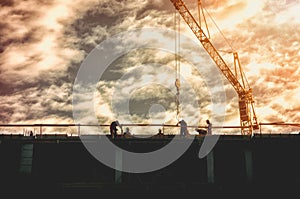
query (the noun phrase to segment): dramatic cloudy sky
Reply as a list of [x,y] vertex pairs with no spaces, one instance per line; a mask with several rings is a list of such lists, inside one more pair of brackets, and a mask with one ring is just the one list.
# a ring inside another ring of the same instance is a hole
[[[94,123],[93,118],[97,118],[97,123],[108,124],[118,117],[121,123],[137,123],[142,122],[175,124],[176,120],[174,54],[165,49],[174,44],[174,35],[166,33],[155,37],[149,33],[150,41],[141,36],[136,38],[136,42],[154,42],[158,44],[156,49],[134,49],[116,58],[107,68],[97,83],[96,89],[91,90],[89,85],[81,85],[79,89],[73,87],[80,67],[91,51],[99,44],[127,31],[146,28],[170,31],[174,28],[174,8],[170,0],[25,0],[0,0],[0,18],[0,123],[24,123],[28,124],[45,123],[71,123],[78,122],[73,116],[73,99],[76,103],[81,123]],[[238,52],[245,73],[252,88],[259,122],[287,122],[300,123],[300,104],[298,100],[300,96],[300,14],[300,0],[204,0],[204,5],[232,46]],[[181,33],[191,40],[189,42],[182,39],[181,50],[182,55],[181,72],[181,100],[182,116],[192,125],[205,125],[205,119],[210,118],[217,123],[222,120],[220,116],[216,116],[216,109],[212,104],[225,107],[224,125],[239,125],[239,118],[237,96],[230,84],[218,73],[217,69],[185,23],[181,21]],[[213,42],[218,49],[226,51],[230,48],[209,18],[208,20]],[[264,127],[263,132],[281,132],[300,131],[292,128],[274,129]],[[196,1],[186,0],[188,7],[196,14]],[[129,44],[124,33],[123,38],[114,46],[119,47]],[[103,67],[100,62],[106,56],[99,53],[99,67]],[[224,58],[230,64],[230,55],[223,53]],[[92,105],[94,111],[84,110]],[[73,91],[81,92],[74,98]],[[219,100],[225,97],[225,101]]]

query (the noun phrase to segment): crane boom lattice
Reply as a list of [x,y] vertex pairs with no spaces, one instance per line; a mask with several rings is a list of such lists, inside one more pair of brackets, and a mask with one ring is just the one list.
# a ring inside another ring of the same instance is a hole
[[[233,87],[237,93],[239,98],[239,108],[241,128],[241,133],[244,134],[251,135],[253,130],[254,129],[258,129],[258,125],[256,115],[254,109],[254,102],[252,94],[252,88],[246,88],[245,85],[240,83],[237,77],[231,70],[217,50],[213,45],[193,16],[182,0],[170,0],[173,4],[184,20],[198,39],[204,48],[223,74]],[[234,53],[235,62],[240,63],[238,59],[239,59],[237,53]],[[241,71],[242,80],[246,79]],[[239,66],[240,71],[242,66]]]

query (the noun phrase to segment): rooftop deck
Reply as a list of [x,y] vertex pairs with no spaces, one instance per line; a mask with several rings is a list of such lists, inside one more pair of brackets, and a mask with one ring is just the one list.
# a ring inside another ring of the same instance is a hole
[[[39,135],[33,136],[11,135],[0,135],[0,157],[1,161],[0,168],[0,186],[5,190],[23,190],[24,188],[47,191],[52,190],[52,193],[74,193],[92,191],[99,193],[104,193],[108,191],[131,192],[135,193],[142,192],[170,191],[175,193],[180,191],[191,193],[195,190],[209,193],[213,191],[221,194],[235,190],[248,191],[249,187],[254,190],[268,190],[274,192],[281,190],[282,192],[289,193],[295,192],[300,185],[300,135],[279,135],[262,135],[258,134],[253,137],[228,135],[221,136],[209,156],[199,159],[198,155],[204,136],[192,136],[185,138],[176,138],[175,142],[182,142],[187,139],[194,139],[187,151],[177,160],[165,168],[153,172],[136,174],[117,171],[104,165],[94,158],[86,149],[78,136],[56,135]],[[175,137],[168,135],[163,136],[153,136],[148,138],[120,137],[111,141],[124,149],[136,152],[147,152],[159,149],[169,143]],[[104,135],[90,135],[82,138],[93,140],[100,139]]]

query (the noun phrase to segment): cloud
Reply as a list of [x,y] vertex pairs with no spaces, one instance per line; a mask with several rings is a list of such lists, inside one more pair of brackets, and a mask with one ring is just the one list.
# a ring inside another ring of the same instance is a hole
[[[299,5],[299,1],[286,2],[275,9],[272,5],[270,1],[266,1],[259,7],[257,7],[256,11],[263,10],[263,12],[258,12],[250,17],[245,18],[241,17],[238,22],[232,21],[232,31],[228,27],[224,32],[240,55],[241,62],[251,87],[253,88],[254,98],[256,102],[256,108],[259,121],[263,122],[286,121],[291,121],[295,122],[299,121],[299,115],[292,113],[298,106],[298,101],[292,97],[299,84],[299,72],[298,68],[299,62],[299,31],[297,31],[299,26],[298,17],[293,10]],[[226,48],[220,35],[213,39],[220,48]],[[227,92],[227,96],[229,101],[235,97]],[[236,104],[229,109],[236,110]],[[275,132],[278,130],[282,132],[282,128],[277,128]]]
[[[1,108],[0,119],[2,123],[68,122],[72,123],[72,101],[73,83],[81,63],[95,46],[110,37],[123,31],[146,27],[166,28],[170,29],[174,28],[174,8],[172,4],[161,0],[121,1],[114,0],[92,1],[75,0],[61,1],[26,1],[17,0],[13,1],[1,1],[0,17],[4,20],[0,22],[0,89]],[[298,13],[300,2],[296,0],[292,1],[215,0],[202,2],[239,55],[244,71],[253,90],[259,121],[266,122],[280,121],[299,122],[299,84],[300,42],[299,17]],[[171,121],[176,107],[174,101],[174,57],[171,53],[154,50],[135,50],[117,59],[104,74],[95,93],[88,89],[79,97],[83,100],[82,109],[84,121],[90,122],[92,116],[96,114],[99,123],[106,123],[117,116],[111,104],[112,96],[117,98],[116,106],[125,100],[121,97],[127,92],[134,91],[130,97],[132,120],[137,121],[144,121],[138,110],[147,114],[152,105],[156,103],[162,104],[166,110],[165,120]],[[223,88],[226,93],[226,107],[225,124],[239,125],[237,97],[236,93],[226,79],[222,77],[225,86],[220,86],[220,80],[216,72],[217,68],[182,19],[181,24],[181,33],[194,40],[198,44],[181,43],[181,50],[187,54],[182,60],[182,87],[187,92],[182,94],[184,100],[183,115],[190,118],[198,118],[200,124],[212,116],[211,96],[222,99],[220,92]],[[213,42],[218,49],[228,50],[230,47],[214,27],[211,19],[208,20]],[[96,113],[84,112],[84,108],[90,104],[84,96],[90,94],[95,96]],[[159,86],[154,85],[134,90],[136,85],[144,85],[149,79],[154,82],[163,79]],[[173,35],[165,35],[164,40],[159,41],[163,45],[174,45]],[[197,13],[196,4],[186,1],[192,13]],[[189,56],[200,65],[194,66],[188,61]],[[231,62],[232,57],[222,53],[227,62]],[[158,113],[156,120],[164,118],[164,114]],[[162,88],[161,84],[166,87],[171,89]],[[152,64],[149,68],[140,66],[148,66]]]

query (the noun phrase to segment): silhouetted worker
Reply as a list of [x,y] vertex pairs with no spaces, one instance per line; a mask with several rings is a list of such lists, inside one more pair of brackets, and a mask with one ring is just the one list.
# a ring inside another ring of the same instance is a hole
[[132,136],[129,128],[127,126],[123,135],[126,139],[126,137],[131,137]]
[[210,122],[207,118],[206,122],[208,126],[207,127],[207,134],[210,135],[212,134],[212,123],[210,123]]
[[165,135],[163,134],[161,129],[158,129],[158,134],[157,132],[156,136],[161,137]]
[[128,134],[126,135],[130,135],[130,131],[128,127],[126,127],[124,134],[124,135]]
[[207,130],[197,128],[195,129],[199,134],[200,135],[206,135],[207,134]]
[[158,135],[163,135],[162,130],[160,129],[158,129]]
[[176,124],[178,125],[179,123],[181,127],[180,130],[180,135],[185,136],[183,135],[188,135],[189,134],[188,132],[187,125],[187,124],[183,119],[181,120]]
[[119,126],[121,130],[121,132],[123,132],[122,127],[117,120],[115,121],[113,121],[110,125],[110,133],[112,137],[113,138],[117,137],[117,130],[118,132],[117,126]]

